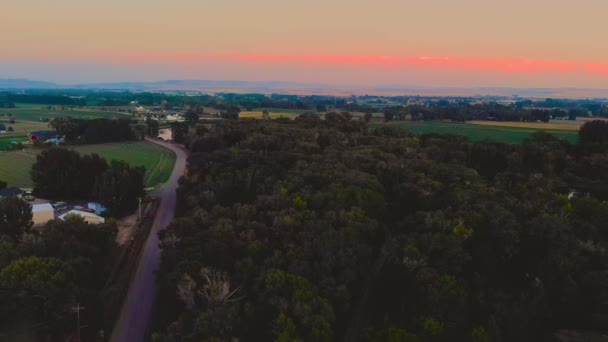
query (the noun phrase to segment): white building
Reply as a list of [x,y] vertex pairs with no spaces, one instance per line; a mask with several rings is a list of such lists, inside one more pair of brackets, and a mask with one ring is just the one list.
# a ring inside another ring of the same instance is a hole
[[175,122],[175,121],[180,122],[184,121],[184,117],[183,119],[179,114],[174,114],[176,115],[167,115],[166,117],[166,121],[170,121]]
[[53,208],[50,203],[46,203],[42,204],[36,204],[32,205],[32,216],[33,216],[32,220],[35,225],[39,225],[47,223],[49,221],[54,220],[54,212]]
[[82,217],[84,221],[90,224],[101,224],[105,222],[105,219],[102,217],[93,213],[90,213],[82,211],[74,210],[72,210],[58,217],[60,218],[58,219],[65,220],[66,216],[71,215],[76,215]]

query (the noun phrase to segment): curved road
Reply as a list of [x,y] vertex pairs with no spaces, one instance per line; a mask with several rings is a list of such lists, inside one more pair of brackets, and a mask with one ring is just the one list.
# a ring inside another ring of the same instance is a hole
[[187,153],[182,149],[174,145],[157,140],[146,138],[146,141],[162,146],[176,153],[176,163],[170,178],[156,193],[161,201],[149,235],[144,246],[135,275],[131,282],[130,287],[111,337],[111,342],[143,342],[147,337],[153,305],[156,298],[156,272],[160,265],[160,254],[158,232],[166,228],[174,218],[176,207],[176,192],[178,185],[178,181],[184,173],[186,167]]

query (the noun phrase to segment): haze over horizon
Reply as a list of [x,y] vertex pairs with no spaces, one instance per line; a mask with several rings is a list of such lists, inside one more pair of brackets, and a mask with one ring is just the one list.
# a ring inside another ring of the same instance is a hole
[[373,3],[361,0],[312,0],[296,3],[273,0],[248,1],[244,0],[218,1],[177,0],[173,1],[113,0],[90,2],[58,0],[51,3],[41,0],[8,0],[0,26],[3,49],[0,59],[0,78],[22,78],[55,82],[63,84],[101,82],[154,81],[170,79],[204,79],[266,81],[270,80],[337,85],[404,85],[426,87],[498,87],[533,88],[537,87],[608,88],[608,47],[602,44],[608,3],[594,0],[582,0],[577,2],[540,0],[533,3],[521,0],[503,1],[501,6],[481,0],[447,1],[415,1],[381,0]]

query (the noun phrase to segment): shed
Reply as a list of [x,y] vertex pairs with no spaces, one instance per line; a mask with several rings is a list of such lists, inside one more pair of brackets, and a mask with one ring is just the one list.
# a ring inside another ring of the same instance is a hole
[[60,218],[58,219],[65,220],[66,216],[71,215],[76,215],[81,217],[85,220],[84,221],[90,224],[100,224],[105,223],[105,219],[102,217],[95,214],[76,210],[72,210],[58,217]]
[[39,225],[47,223],[49,221],[54,220],[54,209],[50,203],[45,203],[43,204],[36,204],[32,205],[32,220],[35,225]]

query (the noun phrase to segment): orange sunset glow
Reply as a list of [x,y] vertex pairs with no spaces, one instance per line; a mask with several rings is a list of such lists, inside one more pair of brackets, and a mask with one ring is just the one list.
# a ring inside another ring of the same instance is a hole
[[407,1],[383,0],[373,4],[368,1],[316,0],[286,4],[278,0],[244,1],[170,1],[112,0],[98,3],[58,0],[51,5],[41,0],[9,1],[0,29],[3,45],[0,57],[0,73],[6,77],[20,77],[64,82],[192,79],[281,80],[318,83],[371,85],[394,84],[434,86],[584,87],[595,88],[608,87],[608,48],[603,44],[604,16],[608,11],[607,2],[584,0],[577,2],[539,0],[532,3],[521,0],[502,2],[498,7],[481,0],[451,1]]

